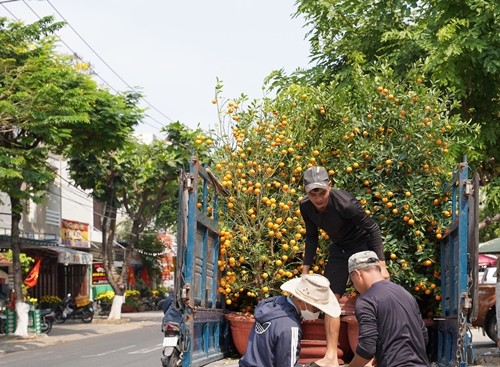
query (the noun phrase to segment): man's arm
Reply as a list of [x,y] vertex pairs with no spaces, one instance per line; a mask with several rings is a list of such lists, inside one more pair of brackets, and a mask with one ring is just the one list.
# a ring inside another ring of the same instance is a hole
[[348,366],[351,367],[365,367],[370,361],[370,359],[366,359],[362,357],[357,354],[356,353],[354,357],[352,360],[349,364]]
[[[319,231],[318,226],[313,223],[308,217],[304,206],[301,205],[300,207],[303,219],[305,224],[306,230],[305,245],[304,262],[304,267],[302,272],[304,275],[308,271],[310,266],[313,262],[319,242]],[[307,267],[307,270],[303,270]]]

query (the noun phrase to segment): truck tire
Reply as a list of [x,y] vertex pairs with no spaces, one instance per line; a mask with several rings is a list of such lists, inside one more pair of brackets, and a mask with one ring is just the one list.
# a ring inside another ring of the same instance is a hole
[[484,329],[486,333],[491,340],[496,343],[497,341],[497,329],[496,310],[494,306],[491,310],[489,310],[485,318],[485,320]]

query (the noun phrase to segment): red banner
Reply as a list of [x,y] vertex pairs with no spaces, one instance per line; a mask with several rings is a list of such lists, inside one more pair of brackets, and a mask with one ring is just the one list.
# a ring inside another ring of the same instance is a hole
[[128,279],[128,284],[131,286],[135,285],[135,277],[134,270],[133,266],[129,266]]
[[141,277],[144,282],[146,286],[150,287],[150,280],[148,272],[146,268],[144,268],[142,272]]
[[34,266],[31,270],[27,277],[24,281],[24,284],[29,288],[35,287],[38,281],[40,270],[41,259],[37,259]]

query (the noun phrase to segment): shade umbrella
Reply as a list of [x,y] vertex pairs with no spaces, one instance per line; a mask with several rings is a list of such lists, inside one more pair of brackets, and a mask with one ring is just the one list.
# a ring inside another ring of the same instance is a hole
[[500,254],[500,237],[479,244],[478,251],[481,254]]

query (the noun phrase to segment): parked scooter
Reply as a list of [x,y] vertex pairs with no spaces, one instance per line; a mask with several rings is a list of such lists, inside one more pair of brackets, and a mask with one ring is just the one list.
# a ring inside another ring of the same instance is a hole
[[172,304],[166,311],[162,323],[162,330],[164,334],[163,343],[163,359],[161,357],[162,367],[171,367],[180,366],[182,362],[183,339],[181,333],[183,319],[179,310]]
[[52,309],[48,308],[50,309],[42,309],[40,313],[41,315],[41,331],[46,334],[47,334],[51,331],[53,324],[55,320],[55,313]]
[[80,319],[83,323],[88,323],[92,322],[94,315],[94,309],[90,301],[87,305],[78,306],[70,293],[69,293],[56,308],[55,311],[55,319],[54,319],[56,323],[64,323],[68,319]]
[[95,310],[99,316],[108,316],[110,313],[112,305],[112,303],[104,303],[100,300],[97,300],[96,303],[96,310]]

